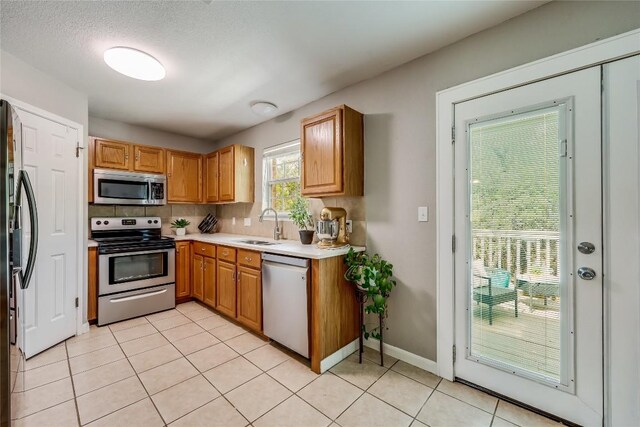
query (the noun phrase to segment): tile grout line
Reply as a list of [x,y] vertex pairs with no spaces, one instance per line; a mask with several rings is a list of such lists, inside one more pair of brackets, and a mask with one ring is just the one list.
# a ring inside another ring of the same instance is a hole
[[[214,389],[215,390],[221,395],[219,397],[223,397],[224,399],[224,394],[221,393],[203,374],[185,355],[182,356],[198,373],[199,374],[186,380],[180,382],[171,386],[166,389],[162,390],[163,391],[189,380],[198,376],[202,376]],[[197,410],[207,405],[217,399],[217,397],[216,398],[215,398],[196,408],[183,415],[175,420],[172,421],[172,423],[183,417],[188,415]],[[234,405],[225,398],[226,401],[244,418],[249,422],[241,413],[237,409]],[[166,340],[181,354],[183,353],[178,349],[177,348],[172,341]],[[163,420],[164,421],[165,421],[164,417],[162,415],[156,406],[156,409],[160,415]],[[197,324],[194,320],[189,319],[191,323],[198,325]],[[150,400],[151,400],[155,408],[155,403],[151,397],[150,395]],[[213,335],[213,334],[209,334],[215,337],[213,338],[219,339]],[[152,325],[157,331],[157,328],[152,324]],[[164,336],[159,330],[158,331],[159,333]],[[213,346],[214,345],[210,346],[205,348],[205,349]],[[206,329],[205,332],[209,333]],[[221,341],[219,342],[224,343],[225,342]],[[235,350],[231,349],[231,350],[235,352]],[[167,425],[166,421],[164,425]],[[197,335],[198,334],[194,334],[193,336]],[[218,343],[216,343],[215,345],[220,344]],[[198,351],[205,350],[203,349],[202,349]],[[226,346],[229,348],[231,347]],[[189,337],[184,337],[187,338]],[[144,383],[143,386],[144,388]],[[146,386],[145,389],[146,391]]]
[[80,425],[81,427],[81,423],[78,405],[76,397],[75,386],[73,377],[70,364],[70,361],[67,349],[67,343],[65,339],[65,353],[67,357],[66,359],[69,371],[69,376],[72,388],[72,391],[74,404],[76,411],[76,415],[79,427]]
[[[164,420],[159,411],[148,392],[144,384],[133,367],[128,357],[122,348],[120,343],[111,329],[109,327],[109,330],[113,336],[121,350],[125,356],[125,358],[134,372],[134,375],[143,388],[143,389],[147,395],[146,397],[138,400],[115,410],[96,419],[90,422],[94,422],[98,420],[121,410],[125,408],[133,405],[147,398],[150,400],[156,411],[162,420],[165,427],[166,425]],[[133,376],[124,379],[111,384],[113,384],[126,380],[133,377]],[[145,316],[145,320],[147,320]]]

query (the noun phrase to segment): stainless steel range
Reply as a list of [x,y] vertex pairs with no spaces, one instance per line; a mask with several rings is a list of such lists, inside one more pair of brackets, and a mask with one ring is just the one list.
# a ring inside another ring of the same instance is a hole
[[161,220],[157,217],[111,217],[107,218],[91,218],[92,239],[98,242],[98,295],[98,325],[103,325],[175,307],[175,243],[173,239],[161,236]]

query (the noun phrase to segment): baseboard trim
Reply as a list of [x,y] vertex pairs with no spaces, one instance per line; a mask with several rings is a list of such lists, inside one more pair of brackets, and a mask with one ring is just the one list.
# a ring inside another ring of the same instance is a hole
[[358,340],[356,339],[350,343],[340,349],[329,356],[321,360],[320,365],[320,373],[323,373],[327,371],[332,367],[344,359],[357,350],[358,346],[357,347]]
[[[384,343],[383,348],[383,352],[384,354],[395,358],[404,362],[422,369],[432,373],[438,376],[438,371],[437,362],[431,360],[391,345]],[[365,346],[379,351],[380,345],[379,340],[372,338],[363,341]]]

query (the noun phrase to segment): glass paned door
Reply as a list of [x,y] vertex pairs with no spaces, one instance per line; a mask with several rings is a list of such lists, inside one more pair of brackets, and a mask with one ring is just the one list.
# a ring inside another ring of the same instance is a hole
[[[598,425],[602,423],[603,406],[602,307],[602,222],[600,98],[600,69],[596,67],[459,103],[455,107],[455,160],[454,216],[456,241],[455,258],[455,377],[478,385],[581,425]],[[593,245],[594,251],[584,253],[578,250],[583,242]],[[594,272],[594,277],[580,275],[586,268]]]
[[560,326],[567,321],[566,280],[563,256],[566,249],[562,214],[566,213],[566,157],[564,151],[566,136],[564,124],[568,102],[556,103],[549,107],[516,112],[493,118],[475,120],[468,124],[469,175],[469,224],[470,260],[468,276],[470,309],[470,355],[493,365],[568,387],[567,356],[566,348],[568,329]]

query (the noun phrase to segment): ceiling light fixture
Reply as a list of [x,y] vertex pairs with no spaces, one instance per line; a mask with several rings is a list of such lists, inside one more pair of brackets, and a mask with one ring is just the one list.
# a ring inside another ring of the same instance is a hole
[[250,104],[250,106],[253,112],[261,116],[273,116],[277,112],[278,108],[275,104],[269,102],[261,101],[255,101]]
[[133,48],[125,47],[114,47],[104,51],[104,60],[109,67],[122,74],[136,79],[148,81],[157,81],[163,79],[166,74],[164,66],[156,59],[150,55],[142,51]]

